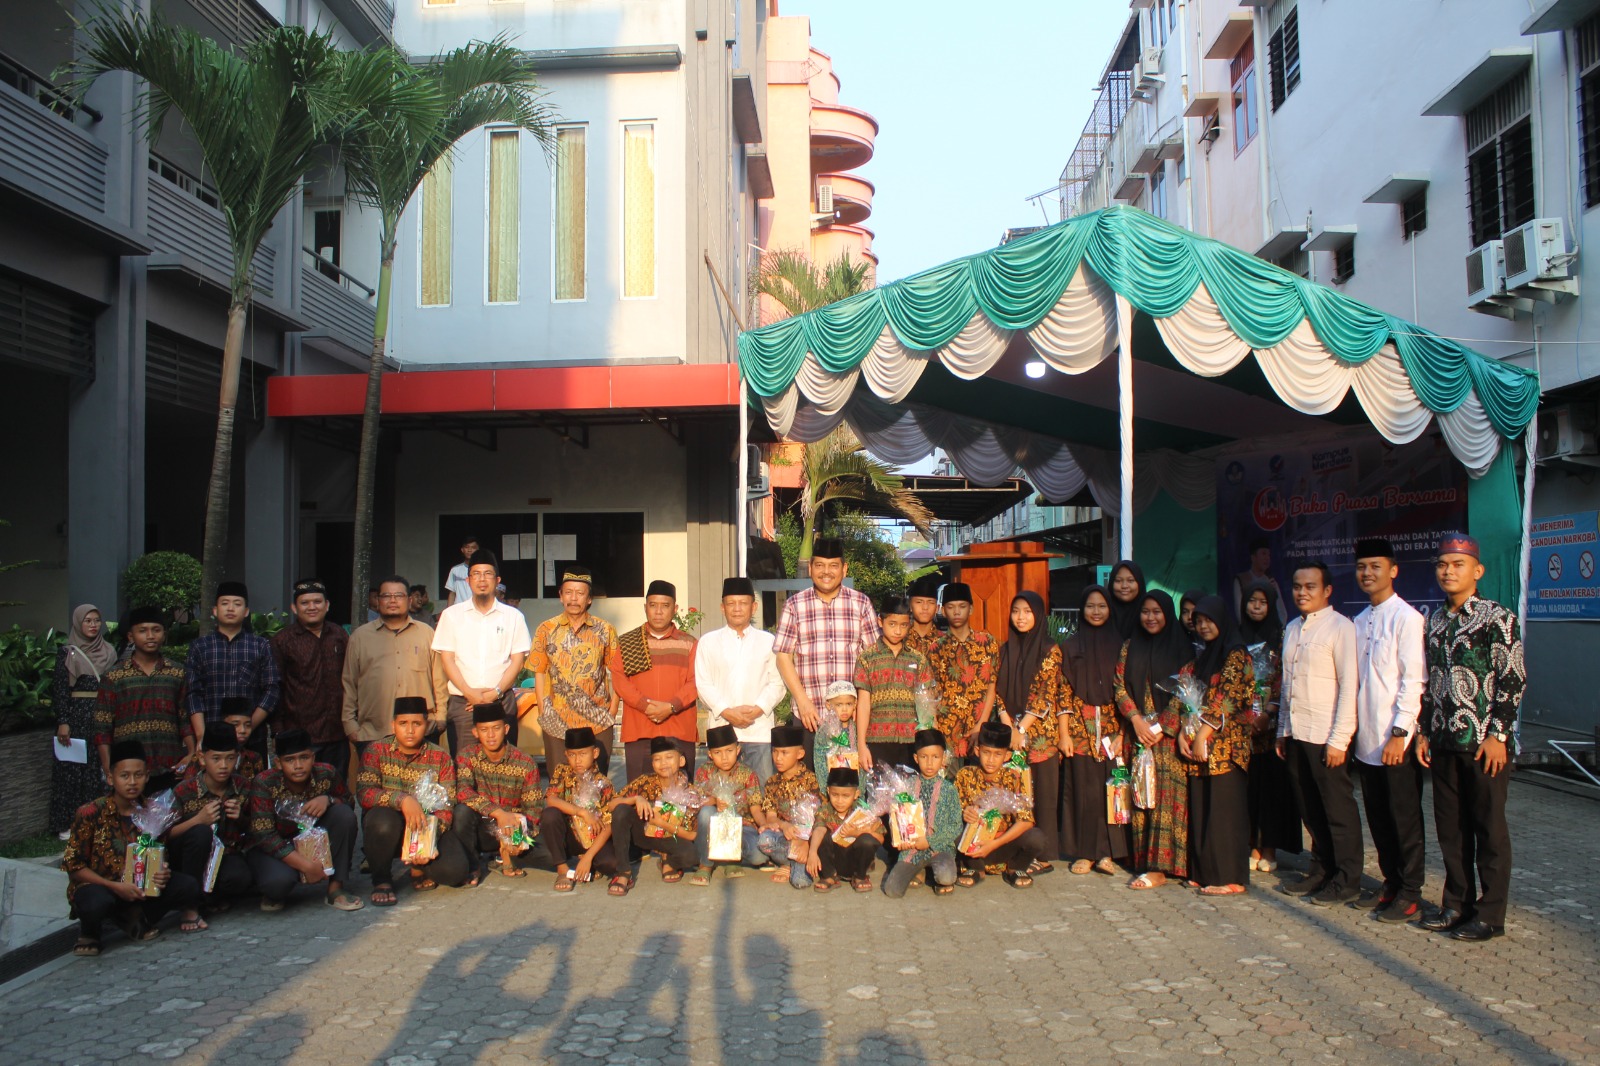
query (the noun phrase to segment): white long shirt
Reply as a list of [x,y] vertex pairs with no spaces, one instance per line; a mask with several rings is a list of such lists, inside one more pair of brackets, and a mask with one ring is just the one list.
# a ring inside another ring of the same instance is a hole
[[1395,727],[1414,735],[1427,675],[1425,656],[1425,617],[1396,593],[1377,605],[1366,608],[1354,620],[1358,646],[1359,683],[1357,701],[1358,724],[1353,756],[1368,765],[1381,765],[1381,754]]
[[1356,700],[1358,670],[1355,628],[1351,621],[1329,607],[1292,620],[1285,632],[1282,656],[1282,687],[1278,736],[1347,751],[1357,726]]
[[[525,618],[520,610],[497,600],[488,612],[479,611],[470,598],[466,602],[453,604],[440,613],[432,644],[432,651],[455,653],[458,671],[470,687],[492,689],[499,685],[513,654],[526,654],[531,648],[531,637]],[[452,681],[447,688],[452,695],[463,695]]]
[[764,714],[747,727],[734,727],[741,743],[770,743],[772,729],[775,723],[774,709],[784,696],[785,688],[776,663],[773,635],[750,624],[740,633],[726,626],[708,633],[698,641],[695,663],[695,675],[698,705],[707,713],[707,728],[728,724],[720,713],[727,708],[748,705],[759,706]]

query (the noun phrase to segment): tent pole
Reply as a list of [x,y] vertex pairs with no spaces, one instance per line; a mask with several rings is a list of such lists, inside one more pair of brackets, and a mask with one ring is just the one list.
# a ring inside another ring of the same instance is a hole
[[1116,298],[1118,338],[1118,374],[1120,450],[1120,503],[1119,526],[1120,558],[1133,559],[1133,481],[1134,477],[1133,396],[1131,333],[1133,310],[1129,301],[1119,294]]
[[735,573],[741,577],[747,574],[748,523],[749,505],[749,458],[748,454],[749,420],[747,397],[744,380],[741,373],[737,380],[739,420],[738,426],[737,477],[734,498],[736,509],[735,534]]
[[1535,484],[1537,418],[1530,421],[1524,435],[1525,469],[1522,489],[1523,495],[1521,539],[1519,553],[1517,615],[1525,640],[1527,620],[1527,591],[1531,561],[1531,530],[1534,488]]

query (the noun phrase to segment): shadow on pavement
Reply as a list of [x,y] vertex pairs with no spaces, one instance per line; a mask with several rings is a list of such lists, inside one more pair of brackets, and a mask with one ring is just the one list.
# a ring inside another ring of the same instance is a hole
[[[758,1048],[777,1049],[779,1060],[814,1063],[823,1061],[826,1043],[819,1013],[805,1006],[796,994],[792,978],[793,964],[790,952],[775,937],[765,934],[746,935],[736,958],[732,929],[735,907],[731,882],[721,878],[722,902],[714,941],[712,983],[716,1045],[720,1050],[719,1060],[726,1063],[750,1062],[750,1053]],[[742,981],[751,994],[742,996],[737,987]]]

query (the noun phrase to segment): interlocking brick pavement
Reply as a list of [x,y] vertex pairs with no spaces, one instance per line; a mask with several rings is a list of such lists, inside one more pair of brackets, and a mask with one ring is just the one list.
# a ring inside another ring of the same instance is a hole
[[[1319,908],[1270,890],[1277,877],[1258,874],[1250,897],[1210,901],[1175,886],[1136,894],[1109,877],[1052,873],[1021,893],[994,879],[945,899],[917,889],[905,899],[796,891],[755,874],[703,888],[661,884],[651,863],[628,899],[609,899],[599,884],[557,896],[544,870],[516,882],[496,875],[478,889],[402,895],[399,907],[340,914],[308,895],[277,916],[237,907],[196,936],[171,930],[149,946],[110,940],[101,959],[68,961],[5,994],[1,1057],[8,1063],[132,1063],[166,1059],[237,1066],[350,1064],[823,1062],[888,1064],[1154,1060],[1193,1055],[1246,1063],[1288,1056],[1304,1062],[1576,1062],[1600,1060],[1600,886],[1593,869],[1600,842],[1596,802],[1517,782],[1510,791],[1516,862],[1508,937],[1479,946],[1406,927],[1382,926],[1352,908]],[[1428,895],[1436,900],[1442,873],[1431,846]]]

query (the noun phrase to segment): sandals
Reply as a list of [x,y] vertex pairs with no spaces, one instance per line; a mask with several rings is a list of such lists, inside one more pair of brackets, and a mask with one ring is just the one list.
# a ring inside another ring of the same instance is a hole
[[1075,875],[1086,875],[1092,872],[1095,868],[1094,863],[1087,859],[1080,858],[1072,863],[1069,868],[1069,872]]
[[563,873],[558,873],[552,887],[554,892],[570,892],[574,890],[576,882],[576,878],[570,877]]
[[264,897],[259,901],[259,908],[261,912],[268,913],[275,913],[283,910],[286,904],[284,900],[270,900]]
[[519,878],[527,875],[527,871],[510,863],[503,863],[498,867],[502,875],[509,878]]
[[102,952],[101,942],[98,938],[79,936],[73,950],[74,955],[78,957],[98,957]]
[[1166,884],[1167,880],[1166,875],[1159,873],[1154,874],[1161,879],[1157,881],[1150,873],[1142,873],[1133,879],[1129,884],[1129,888],[1135,890],[1150,890],[1158,888]]
[[1220,897],[1240,895],[1248,891],[1243,885],[1222,885],[1220,886],[1203,886],[1198,891],[1200,895],[1210,897]]
[[1027,870],[1022,871],[1008,871],[1003,875],[1003,879],[1014,888],[1023,889],[1033,886],[1033,879]]
[[673,869],[663,864],[661,868],[661,877],[663,882],[671,884],[680,882],[684,875],[684,871]]
[[[184,919],[180,924],[180,930],[185,933],[195,933],[207,930],[209,926],[205,919],[197,915],[194,919]],[[142,930],[134,939],[143,942],[147,942],[156,938],[160,931],[152,927]]]
[[348,912],[362,909],[364,905],[360,898],[354,894],[342,891],[336,894],[323,896],[325,904],[339,910]]
[[397,898],[392,885],[375,885],[369,897],[371,903],[378,907],[391,907],[396,904]]
[[414,877],[412,880],[412,886],[413,890],[419,893],[432,891],[439,887],[437,882],[430,878],[425,876],[420,878]]
[[814,891],[818,893],[825,893],[829,892],[839,885],[839,881],[837,878],[819,878],[812,886]]
[[703,868],[699,868],[689,877],[689,882],[692,886],[699,887],[708,887],[711,880],[711,875],[709,871]]
[[872,883],[870,877],[850,878],[851,887],[858,893],[867,893],[872,891]]
[[1031,863],[1026,872],[1031,876],[1036,876],[1050,873],[1054,871],[1054,867],[1050,862],[1040,859],[1036,859]]
[[944,896],[952,894],[955,888],[954,884],[934,884],[933,891],[936,896]]
[[1117,874],[1117,868],[1113,860],[1108,857],[1104,857],[1093,864],[1093,870],[1100,873],[1113,876]]
[[960,872],[956,883],[959,887],[966,888],[974,887],[982,878],[982,873],[976,870],[968,869]]
[[774,883],[787,883],[790,879],[789,866],[779,866],[771,873],[770,880]]
[[608,894],[618,897],[624,897],[630,892],[633,885],[633,879],[627,875],[618,875],[611,878],[608,887]]

